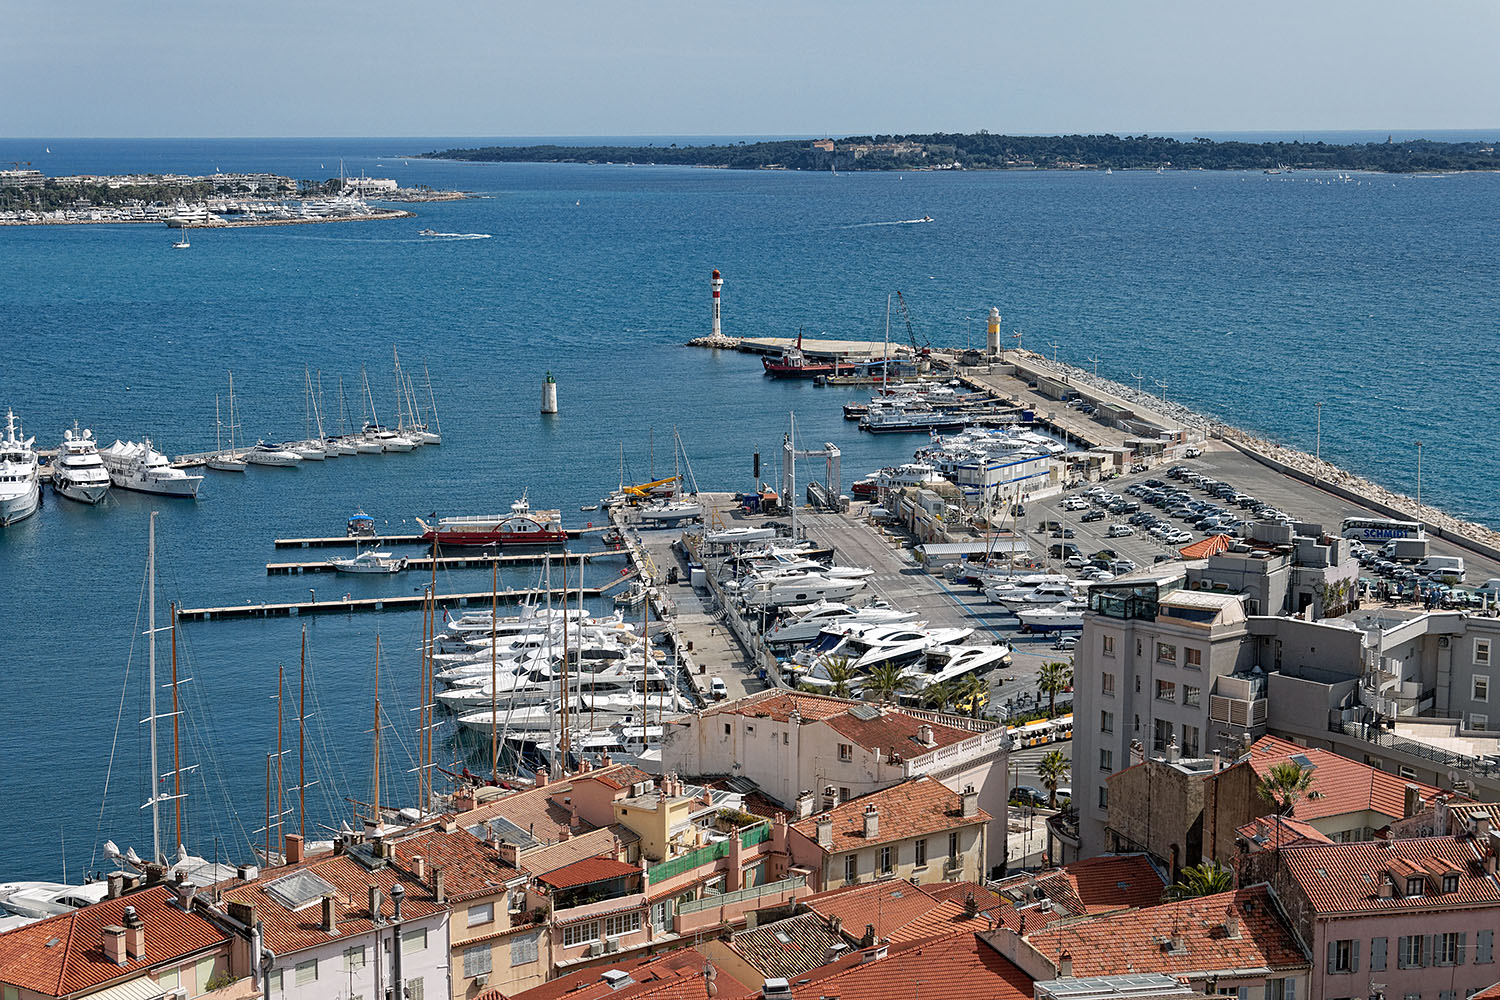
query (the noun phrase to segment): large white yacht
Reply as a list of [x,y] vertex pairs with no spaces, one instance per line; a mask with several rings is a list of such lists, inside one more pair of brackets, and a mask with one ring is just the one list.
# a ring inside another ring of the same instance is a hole
[[166,456],[152,448],[150,438],[140,443],[118,441],[98,452],[114,486],[147,493],[178,497],[195,498],[204,477],[172,466]]
[[773,644],[787,644],[812,641],[818,637],[819,632],[829,628],[849,628],[872,624],[900,624],[916,621],[918,614],[876,605],[858,608],[840,602],[820,601],[798,611],[766,632],[766,640]]
[[752,607],[774,607],[792,604],[804,604],[821,600],[842,601],[853,596],[866,586],[866,579],[827,576],[814,573],[797,573],[785,576],[775,576],[764,579],[749,577],[742,586],[734,587],[735,580],[726,584],[726,589],[739,589],[746,605]]
[[11,524],[34,514],[40,505],[40,493],[37,457],[33,448],[34,438],[18,438],[15,415],[8,410],[5,438],[0,439],[0,526]]
[[97,504],[104,499],[110,486],[110,477],[99,455],[96,443],[90,430],[79,430],[75,421],[74,429],[65,431],[54,460],[52,483],[54,491],[60,495],[79,502]]

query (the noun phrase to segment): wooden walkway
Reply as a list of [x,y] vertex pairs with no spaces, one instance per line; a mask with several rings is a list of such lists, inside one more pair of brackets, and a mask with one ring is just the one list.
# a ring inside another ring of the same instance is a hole
[[[369,537],[343,536],[291,538],[279,538],[274,540],[275,548],[309,548],[347,546],[358,543],[378,546],[412,544],[426,544],[421,534],[394,534]],[[613,526],[607,523],[607,514],[603,514],[606,522],[583,528],[566,528],[567,537],[576,538],[609,530]],[[494,546],[448,546],[448,549],[483,550]],[[547,549],[546,545],[514,546],[537,551]]]
[[[371,611],[407,611],[420,609],[426,600],[425,594],[411,595],[261,604],[185,609],[178,610],[178,618],[187,621],[205,621],[236,618],[263,618],[313,614],[346,614]],[[507,604],[552,597],[560,600],[566,593],[560,589],[523,589],[502,591],[495,595],[489,590],[462,594],[437,594],[435,600],[441,606],[488,605],[492,600]],[[623,575],[604,587],[584,588],[581,594],[586,599],[603,597],[629,579],[630,575]],[[565,595],[575,598],[579,593],[578,588],[569,588]]]
[[[560,564],[563,559],[574,565],[579,559],[588,562],[603,558],[628,558],[629,554],[624,548],[582,553],[557,552],[498,555],[477,551],[470,555],[460,556],[441,556],[436,560],[437,568],[442,570],[496,566],[503,568],[510,566],[539,565],[549,558],[555,558]],[[335,567],[326,561],[267,563],[266,568],[267,575],[286,575],[335,572]],[[408,570],[432,571],[434,559],[430,556],[410,557],[407,562]]]

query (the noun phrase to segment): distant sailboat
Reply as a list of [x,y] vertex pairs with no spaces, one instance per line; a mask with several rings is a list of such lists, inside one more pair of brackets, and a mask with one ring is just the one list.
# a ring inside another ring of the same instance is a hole
[[175,249],[183,249],[190,248],[190,244],[187,233],[185,225],[180,231],[179,239],[171,245]]

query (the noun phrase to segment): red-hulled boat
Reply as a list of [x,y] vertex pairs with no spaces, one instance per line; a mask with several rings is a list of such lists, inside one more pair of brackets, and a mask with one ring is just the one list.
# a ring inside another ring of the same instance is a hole
[[800,330],[796,345],[785,348],[778,359],[763,358],[764,374],[777,378],[811,378],[819,376],[854,374],[859,368],[853,363],[834,361],[809,361],[802,351],[802,335]]
[[524,494],[522,498],[513,504],[508,514],[487,516],[445,517],[430,525],[418,518],[418,522],[424,530],[423,540],[445,546],[534,545],[549,545],[567,542],[567,531],[561,526],[560,511],[532,511]]

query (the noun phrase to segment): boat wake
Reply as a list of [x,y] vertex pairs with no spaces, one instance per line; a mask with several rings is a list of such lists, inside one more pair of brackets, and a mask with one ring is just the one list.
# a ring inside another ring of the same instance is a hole
[[492,238],[492,234],[480,233],[450,233],[425,230],[420,234],[428,239],[445,240],[475,240]]
[[886,226],[899,226],[931,223],[935,221],[931,216],[925,216],[921,218],[902,220],[869,222],[845,226],[846,229]]

